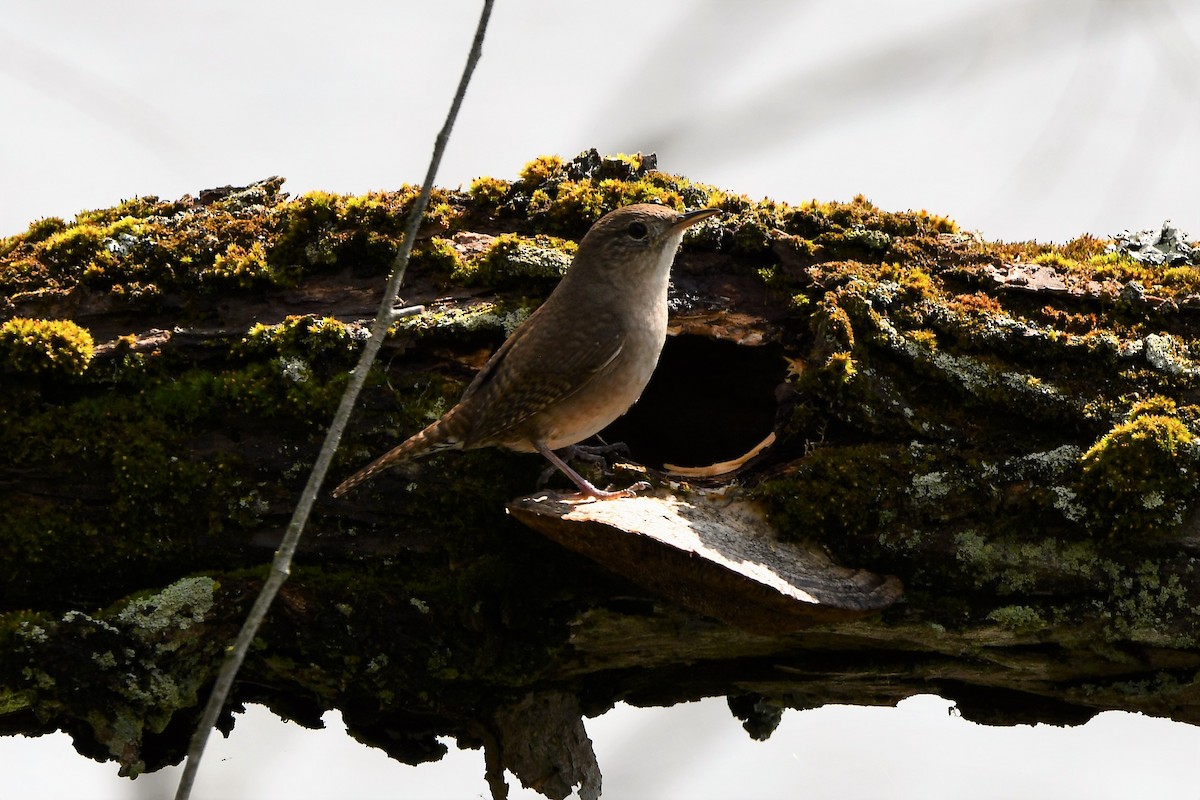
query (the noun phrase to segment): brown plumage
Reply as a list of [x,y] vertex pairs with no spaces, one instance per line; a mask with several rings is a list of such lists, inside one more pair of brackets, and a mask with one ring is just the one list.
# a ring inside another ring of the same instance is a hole
[[624,413],[639,397],[653,371],[665,341],[670,267],[685,228],[718,212],[710,208],[683,214],[662,206],[641,204],[617,209],[598,220],[582,240],[571,266],[549,298],[507,339],[476,376],[457,405],[438,420],[342,482],[332,493],[337,497],[387,467],[439,450],[500,446],[523,452],[541,452],[586,494],[600,499],[629,493],[597,490],[553,452],[589,438]]

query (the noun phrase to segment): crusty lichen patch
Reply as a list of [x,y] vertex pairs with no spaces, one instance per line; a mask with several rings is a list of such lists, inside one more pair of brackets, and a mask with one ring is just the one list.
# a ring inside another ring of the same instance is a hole
[[19,670],[23,684],[6,686],[7,713],[25,709],[48,721],[67,710],[69,719],[87,723],[94,745],[77,736],[76,743],[90,749],[97,745],[104,749],[104,756],[120,763],[123,775],[135,776],[147,768],[141,752],[147,733],[161,733],[177,711],[197,705],[199,689],[210,679],[220,648],[204,637],[192,635],[191,628],[204,625],[214,604],[215,581],[207,577],[191,577],[175,582],[159,592],[129,601],[123,608],[91,614],[72,610],[58,617],[43,613],[34,617],[10,613],[0,616],[0,641],[4,642],[8,670]]
[[201,623],[213,605],[213,593],[217,586],[216,581],[209,577],[199,576],[181,580],[150,596],[134,599],[117,614],[117,620],[131,627],[134,634],[143,639],[163,636],[172,630],[183,631],[195,624]]

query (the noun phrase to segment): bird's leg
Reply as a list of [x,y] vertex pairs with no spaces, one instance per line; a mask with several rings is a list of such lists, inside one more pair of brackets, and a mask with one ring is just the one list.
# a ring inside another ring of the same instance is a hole
[[577,472],[561,457],[542,442],[534,442],[536,449],[555,467],[570,479],[578,488],[581,494],[598,499],[610,499],[635,496],[636,492],[649,487],[646,482],[639,482],[624,490],[613,491],[601,490],[596,487]]
[[[569,463],[577,460],[590,464],[601,464],[603,469],[608,469],[606,456],[614,452],[629,456],[629,448],[625,443],[621,442],[610,444],[605,443],[601,440],[601,444],[596,446],[574,445],[559,449],[557,453],[562,460]],[[539,476],[537,484],[538,488],[544,487],[557,468],[551,464]]]
[[574,458],[579,458],[586,461],[594,460],[603,460],[603,457],[615,453],[628,457],[630,453],[628,445],[623,442],[606,443],[601,439],[601,445],[573,445],[564,449],[565,453],[564,458],[569,461]]

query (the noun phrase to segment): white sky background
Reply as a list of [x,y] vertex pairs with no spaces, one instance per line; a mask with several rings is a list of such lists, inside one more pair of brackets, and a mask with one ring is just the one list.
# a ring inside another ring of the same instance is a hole
[[[884,209],[926,208],[992,238],[1064,241],[1085,232],[1103,236],[1171,221],[1200,236],[1200,3],[1180,0],[819,0],[811,2],[567,2],[498,0],[483,56],[447,152],[438,183],[454,187],[484,173],[511,179],[537,153],[656,151],[662,169],[750,195],[793,201],[867,196]],[[22,231],[29,222],[148,194],[169,198],[281,174],[289,191],[362,192],[420,180],[460,71],[479,10],[478,2],[72,2],[0,0],[0,236]],[[789,713],[771,742],[752,743],[719,700],[662,711],[618,711],[589,723],[605,776],[607,798],[805,797],[1196,797],[1198,728],[1109,713],[1079,729],[983,728],[948,715],[945,701],[921,697],[894,710],[841,708]],[[258,710],[239,723],[231,740],[214,744],[198,782],[197,797],[486,797],[480,753],[454,754],[440,764],[411,769],[329,733],[305,733]],[[169,798],[175,773],[120,781],[114,767],[85,761],[60,736],[0,740],[0,797]]]

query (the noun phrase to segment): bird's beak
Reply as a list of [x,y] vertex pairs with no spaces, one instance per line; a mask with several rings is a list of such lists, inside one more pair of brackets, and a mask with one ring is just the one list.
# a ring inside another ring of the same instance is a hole
[[672,229],[682,229],[690,226],[717,214],[721,213],[721,210],[716,208],[705,208],[683,213],[672,225]]

